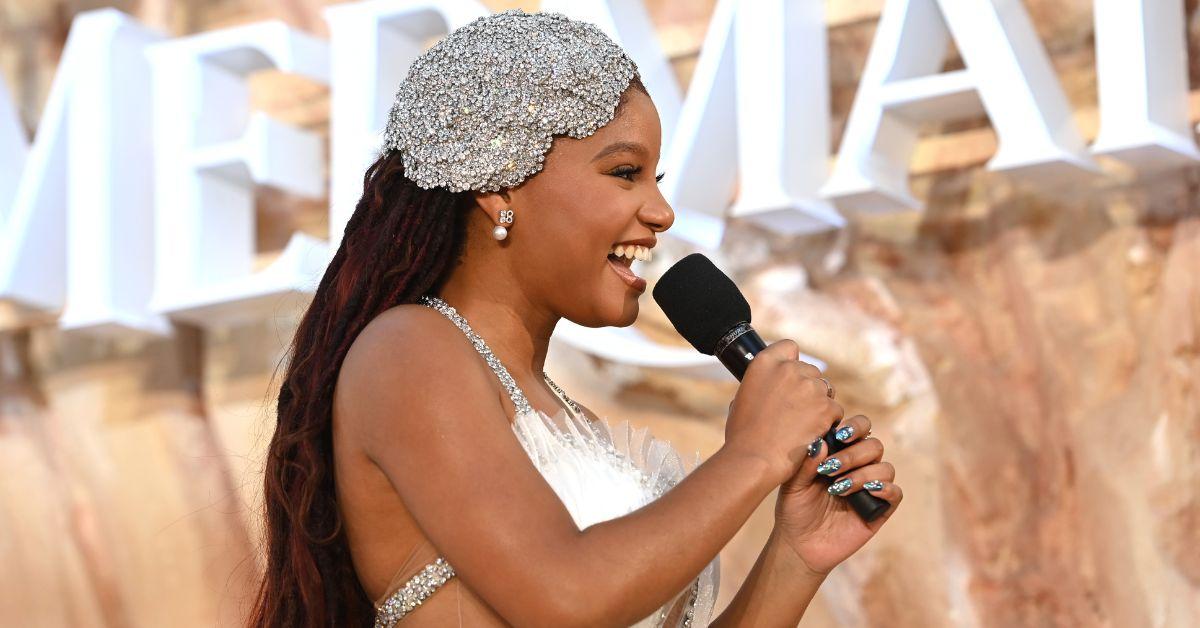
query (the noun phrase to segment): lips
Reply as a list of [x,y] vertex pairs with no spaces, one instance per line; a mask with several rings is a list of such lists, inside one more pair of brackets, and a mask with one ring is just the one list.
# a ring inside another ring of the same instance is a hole
[[634,274],[631,269],[632,259],[625,257],[617,257],[610,254],[607,258],[607,263],[620,278],[629,286],[640,292],[644,291],[647,285],[646,280]]

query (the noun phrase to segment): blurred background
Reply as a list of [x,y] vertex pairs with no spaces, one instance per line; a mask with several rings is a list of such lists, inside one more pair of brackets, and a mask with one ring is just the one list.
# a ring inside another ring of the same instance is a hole
[[[924,207],[888,212],[845,212],[844,228],[786,235],[731,216],[715,257],[747,293],[764,339],[792,338],[827,367],[846,412],[867,414],[886,445],[907,499],[879,536],[830,575],[801,626],[1193,626],[1200,620],[1200,188],[1200,168],[1187,164],[1146,174],[1113,169],[1057,195],[1038,193],[984,167],[997,150],[997,137],[987,118],[922,126],[908,182]],[[238,323],[207,325],[178,320],[167,337],[93,335],[60,329],[55,320],[6,303],[0,293],[0,624],[15,626],[232,626],[242,622],[257,572],[262,453],[271,434],[277,370],[306,302],[302,295],[276,300],[268,314]],[[34,138],[75,15],[110,6],[171,37],[274,19],[321,39],[330,37],[322,0],[116,1],[0,0],[0,73],[27,138]],[[734,380],[711,382],[673,370],[629,365],[556,341],[547,368],[561,386],[603,417],[628,420],[703,458],[719,448]],[[1027,11],[1069,102],[1074,123],[1087,142],[1096,138],[1099,121],[1093,3],[1086,0],[1011,0]],[[836,156],[884,3],[880,0],[826,0],[831,156]],[[276,260],[293,232],[329,238],[329,199],[305,198],[263,185],[255,192],[254,242],[259,269]],[[643,0],[680,91],[688,89],[716,3],[710,0]],[[251,78],[252,109],[328,138],[331,90],[323,84],[266,70]],[[723,552],[718,611],[730,602],[772,526],[771,497]],[[1200,23],[1194,0],[1186,0],[1178,28],[1186,30],[1189,127],[1200,120]],[[666,345],[683,345],[646,293],[637,330]],[[685,241],[663,238],[665,263],[692,250]],[[487,1],[486,8],[538,10],[540,3]],[[943,70],[964,67],[952,45]]]

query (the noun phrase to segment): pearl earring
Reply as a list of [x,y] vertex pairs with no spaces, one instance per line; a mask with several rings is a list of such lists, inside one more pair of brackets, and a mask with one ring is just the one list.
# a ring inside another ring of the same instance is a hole
[[[493,230],[493,237],[497,240],[502,240],[506,238],[508,234],[508,231],[506,227],[502,225],[496,225]],[[510,210],[501,210],[499,213],[499,221],[503,223],[512,224],[513,220],[513,210],[509,209]]]

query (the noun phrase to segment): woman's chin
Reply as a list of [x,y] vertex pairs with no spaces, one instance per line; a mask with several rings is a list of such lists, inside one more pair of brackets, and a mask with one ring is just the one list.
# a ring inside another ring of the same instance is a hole
[[614,299],[612,295],[607,295],[600,309],[604,326],[626,327],[633,324],[637,318],[640,310],[639,293],[626,288],[619,298]]
[[627,307],[623,310],[622,321],[618,326],[625,326],[632,325],[638,317],[640,310],[640,294],[631,291],[626,294],[626,299]]
[[600,284],[596,310],[600,315],[602,326],[610,326],[623,327],[632,325],[638,316],[640,305],[640,298],[646,290],[637,285],[632,285],[611,268],[605,268],[604,276]]

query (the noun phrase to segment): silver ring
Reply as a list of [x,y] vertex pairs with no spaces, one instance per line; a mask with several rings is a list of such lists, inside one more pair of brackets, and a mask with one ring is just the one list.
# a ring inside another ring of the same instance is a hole
[[826,384],[827,388],[827,396],[831,399],[835,397],[835,392],[834,388],[830,382],[826,378],[822,377],[817,377]]

